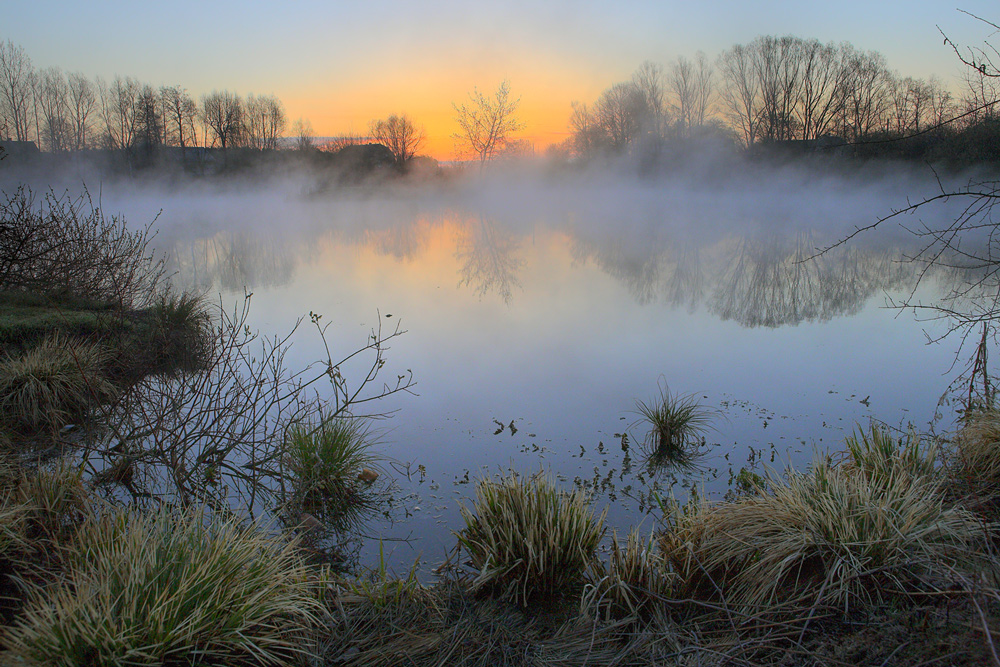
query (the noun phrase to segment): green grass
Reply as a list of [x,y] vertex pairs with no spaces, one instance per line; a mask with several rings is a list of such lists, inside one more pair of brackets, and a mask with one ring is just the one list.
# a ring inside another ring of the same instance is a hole
[[103,369],[108,360],[108,353],[98,344],[69,340],[55,333],[21,355],[14,356],[9,354],[0,359],[0,419],[9,427],[29,431],[52,429],[84,419],[93,406],[114,399],[116,388],[104,376]]
[[46,295],[33,292],[17,291],[0,291],[0,346],[7,348],[24,348],[56,332],[72,337],[89,337],[102,336],[121,324],[121,318],[116,318],[111,304],[79,298],[68,295]]
[[31,665],[289,664],[308,656],[311,634],[324,616],[314,581],[298,559],[294,544],[279,544],[234,521],[208,521],[201,511],[178,513],[163,511],[153,515],[130,513],[105,516],[83,525],[68,553],[65,580],[53,588],[39,592],[4,638],[12,658]]
[[496,480],[488,479],[478,482],[473,508],[461,507],[465,528],[457,534],[459,543],[471,557],[472,564],[478,573],[473,586],[499,590],[501,596],[525,605],[536,596],[561,596],[575,593],[587,570],[594,561],[596,549],[605,531],[604,520],[607,510],[596,517],[587,497],[581,491],[563,492],[544,476],[521,477],[511,473]]
[[655,466],[671,465],[686,466],[692,464],[697,454],[697,447],[701,439],[710,428],[712,412],[700,405],[693,395],[674,394],[666,387],[661,387],[660,395],[648,403],[643,401],[636,401],[636,410],[649,429],[644,440],[644,445],[649,463]]
[[373,511],[373,486],[358,479],[364,469],[378,469],[377,459],[372,453],[369,425],[365,420],[350,418],[322,419],[319,423],[307,422],[293,425],[287,431],[284,444],[284,465],[290,476],[293,487],[293,504],[318,516],[323,522],[337,530],[345,530],[358,524]]
[[860,427],[845,439],[846,453],[847,457],[842,464],[848,467],[857,470],[874,483],[883,485],[888,483],[895,474],[907,474],[916,479],[934,475],[937,452],[937,446],[932,442],[923,440],[913,433],[900,437],[894,437],[888,429],[872,423],[867,433]]

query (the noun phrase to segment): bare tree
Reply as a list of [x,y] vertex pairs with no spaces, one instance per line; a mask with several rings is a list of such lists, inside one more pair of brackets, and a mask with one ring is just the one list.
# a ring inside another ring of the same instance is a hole
[[259,150],[273,150],[277,148],[278,140],[283,133],[286,125],[286,119],[282,103],[273,95],[258,95],[248,94],[244,101],[243,127],[244,145]]
[[722,97],[732,123],[741,133],[744,145],[749,148],[758,136],[758,113],[760,105],[760,93],[758,80],[754,72],[752,51],[748,46],[738,44],[720,55],[719,66],[725,81]]
[[179,86],[162,87],[159,92],[164,115],[164,122],[167,139],[167,143],[171,143],[184,149],[189,145],[195,145],[197,141],[195,123],[198,113],[197,106],[185,89]]
[[0,118],[5,126],[8,137],[13,130],[13,138],[18,141],[29,141],[29,118],[32,96],[34,72],[30,59],[22,47],[15,45],[8,39],[6,42],[0,42]]
[[643,120],[647,115],[645,94],[632,82],[619,82],[603,92],[595,105],[595,116],[600,127],[607,138],[610,147],[614,150],[621,150],[640,135],[643,127]]
[[387,147],[393,154],[397,167],[403,168],[406,164],[415,154],[424,140],[424,133],[421,128],[417,128],[405,114],[401,115],[394,114],[385,119],[372,121],[369,127],[370,136],[377,142]]
[[97,106],[97,99],[94,84],[82,74],[78,72],[68,74],[67,78],[68,88],[68,94],[67,101],[69,109],[69,117],[72,124],[73,136],[73,149],[78,150],[87,148],[87,140],[91,130],[90,123],[90,118]]
[[97,83],[101,109],[101,115],[104,122],[105,135],[104,139],[109,149],[121,151],[129,157],[135,145],[140,121],[140,105],[139,100],[142,87],[138,81],[130,77],[116,77],[109,85],[99,79]]
[[69,118],[69,88],[65,75],[57,68],[48,68],[38,73],[37,102],[41,118],[41,132],[40,137],[49,151],[56,152],[68,150],[72,146],[73,132],[72,124]]
[[311,150],[315,147],[314,132],[311,123],[308,119],[299,118],[292,124],[292,133],[296,138],[296,148],[301,151],[307,151]]
[[639,117],[640,132],[648,132],[658,137],[662,135],[667,113],[665,101],[664,79],[662,66],[647,60],[642,63],[632,76],[631,83],[641,96],[642,100],[639,110],[640,118]]
[[213,135],[213,144],[217,142],[223,149],[235,146],[240,144],[243,125],[243,104],[239,96],[228,91],[215,91],[202,97],[202,106],[205,122]]
[[839,50],[833,45],[824,45],[814,39],[802,43],[802,75],[798,111],[802,139],[815,139],[829,132],[836,119],[841,113],[844,105],[845,83],[845,70]]
[[503,80],[492,97],[488,97],[475,88],[469,96],[469,102],[461,105],[453,104],[460,129],[454,136],[464,148],[479,159],[481,168],[501,152],[513,134],[524,127],[515,115],[521,98],[511,100],[509,82]]

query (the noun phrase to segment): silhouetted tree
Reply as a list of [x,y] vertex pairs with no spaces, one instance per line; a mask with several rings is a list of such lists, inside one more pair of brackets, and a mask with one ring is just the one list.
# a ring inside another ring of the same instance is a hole
[[239,96],[226,90],[221,92],[215,91],[202,97],[202,108],[205,124],[213,134],[213,144],[217,142],[223,149],[239,145],[243,126],[243,104]]
[[0,121],[5,128],[9,137],[13,131],[13,138],[18,141],[29,141],[29,118],[35,74],[30,60],[23,48],[8,40],[0,43]]
[[414,157],[424,138],[423,130],[414,126],[413,122],[404,114],[400,116],[394,114],[385,119],[370,122],[369,130],[373,140],[387,147],[393,154],[397,168],[403,168],[410,159]]

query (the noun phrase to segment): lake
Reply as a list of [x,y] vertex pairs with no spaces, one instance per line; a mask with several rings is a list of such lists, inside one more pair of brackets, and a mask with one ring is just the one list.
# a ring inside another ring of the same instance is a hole
[[[512,468],[527,473],[546,471],[566,486],[585,486],[616,529],[655,525],[652,494],[685,498],[691,485],[715,499],[724,495],[731,474],[754,459],[775,470],[806,466],[818,452],[834,450],[855,425],[877,420],[893,427],[948,430],[954,411],[938,403],[959,371],[957,336],[929,345],[945,326],[886,305],[909,297],[932,303],[963,278],[956,272],[932,271],[917,282],[920,265],[904,260],[920,246],[895,220],[815,257],[816,253],[936,186],[927,174],[876,171],[837,177],[788,171],[706,178],[690,176],[651,181],[583,174],[559,177],[503,175],[433,186],[359,188],[320,192],[293,180],[272,187],[202,188],[168,192],[146,188],[105,192],[104,209],[122,210],[132,221],[150,220],[161,207],[159,245],[168,249],[177,284],[208,291],[228,306],[252,291],[251,324],[266,335],[285,334],[308,312],[321,313],[335,357],[364,346],[373,328],[406,330],[392,342],[382,374],[390,383],[412,371],[416,393],[391,396],[373,409],[393,416],[376,423],[377,449],[396,484],[393,519],[372,521],[361,549],[362,563],[378,562],[378,538],[385,538],[390,565],[403,572],[419,557],[433,566],[455,543],[450,531],[460,526],[459,501],[473,497],[476,478]],[[713,414],[698,470],[685,476],[655,475],[643,466],[638,446],[647,432],[636,411],[636,400],[650,401],[665,387],[694,397]],[[322,358],[322,340],[307,320],[294,334],[286,362],[293,368]],[[364,372],[359,366],[344,368],[349,381]],[[926,211],[945,220],[952,210]]]

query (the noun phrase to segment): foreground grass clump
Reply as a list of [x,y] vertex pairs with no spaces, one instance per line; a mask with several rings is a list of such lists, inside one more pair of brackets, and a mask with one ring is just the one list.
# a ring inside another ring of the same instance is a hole
[[20,356],[7,355],[0,362],[0,422],[11,428],[29,432],[47,428],[52,429],[83,419],[94,405],[113,399],[117,392],[115,388],[104,376],[103,369],[108,359],[108,353],[98,344],[70,340],[56,334],[49,337]]
[[560,596],[576,592],[588,568],[593,562],[596,549],[605,531],[604,522],[607,509],[596,517],[586,496],[579,490],[569,493],[558,490],[551,481],[540,474],[526,478],[511,474],[496,480],[483,480],[478,483],[474,508],[460,507],[466,528],[457,534],[459,543],[470,555],[473,565],[479,572],[474,582],[475,589],[487,587],[500,590],[501,595],[524,605],[535,596]]
[[608,564],[598,561],[592,566],[591,582],[586,586],[582,602],[583,609],[594,616],[603,615],[607,618],[635,618],[647,615],[658,603],[671,595],[676,575],[670,572],[653,535],[645,538],[634,528],[627,536],[623,546],[614,534]]
[[290,474],[294,490],[293,504],[304,510],[318,514],[327,524],[341,531],[362,522],[372,508],[373,493],[370,484],[377,475],[374,471],[377,467],[376,457],[372,454],[368,424],[364,420],[340,417],[320,420],[318,424],[311,422],[296,424],[288,429],[285,439],[285,466]]
[[221,664],[240,662],[259,664],[286,664],[309,654],[309,633],[319,622],[323,611],[304,565],[296,557],[294,544],[278,544],[233,520],[209,522],[202,511],[178,513],[165,511],[152,515],[127,513],[96,518],[82,526],[68,551],[65,583],[53,589],[38,592],[15,626],[8,630],[5,640],[12,657],[27,664],[48,665],[100,664],[105,665]]
[[927,591],[958,576],[979,570],[987,539],[984,527],[969,511],[946,505],[942,491],[943,480],[931,474],[931,460],[913,454],[913,445],[905,444],[893,452],[881,438],[855,439],[851,457],[839,466],[821,460],[809,473],[788,472],[783,479],[768,479],[768,490],[742,497],[733,502],[711,505],[703,502],[679,514],[660,544],[691,594],[723,595],[729,602],[746,607],[777,604],[783,600],[798,606],[868,607],[896,595]]
[[960,479],[967,483],[990,488],[994,491],[1000,490],[1000,409],[993,408],[972,413],[955,439],[957,472]]
[[710,411],[700,405],[694,396],[671,393],[667,387],[661,387],[659,396],[648,403],[643,401],[636,401],[636,409],[641,418],[650,428],[645,438],[644,443],[649,462],[654,465],[675,465],[686,466],[692,463],[696,453],[693,449],[709,428],[711,417]]

